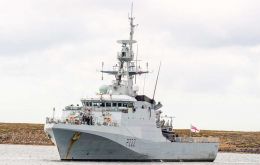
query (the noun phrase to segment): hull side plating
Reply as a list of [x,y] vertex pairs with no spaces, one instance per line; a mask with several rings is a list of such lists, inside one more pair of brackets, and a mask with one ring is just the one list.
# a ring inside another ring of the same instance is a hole
[[91,160],[95,160],[102,159],[107,160],[120,159],[124,160],[129,159],[145,159],[148,157],[147,156],[137,153],[123,146],[122,145],[111,140],[94,134],[79,132],[70,131],[66,130],[56,129],[52,132],[54,132],[54,138],[57,139],[56,141],[61,159],[68,159]]
[[[87,130],[83,132],[78,130],[65,128],[64,129],[60,127],[56,128],[54,127],[46,128],[46,132],[52,132],[57,146],[60,157],[63,160],[92,160],[99,161],[103,160],[112,161],[161,161],[159,160],[168,161],[213,161],[216,157],[218,149],[218,143],[194,143],[172,142],[167,141],[157,142],[141,139],[129,136],[124,136],[116,134],[101,134],[99,133],[101,130],[95,132]],[[136,139],[134,144],[129,145],[127,139]]]

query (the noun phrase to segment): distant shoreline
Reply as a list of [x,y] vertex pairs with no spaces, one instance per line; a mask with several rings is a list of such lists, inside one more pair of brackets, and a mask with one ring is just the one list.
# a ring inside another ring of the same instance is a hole
[[[220,131],[206,130],[202,130],[197,134],[193,134],[194,137],[216,137],[220,138],[220,145],[219,150],[220,152],[243,153],[251,153],[260,154],[260,132],[251,132],[229,131]],[[34,145],[44,145],[49,146],[54,144],[48,138],[43,129],[45,125],[41,124],[15,123],[0,123],[0,144],[11,144]],[[185,129],[177,129],[176,132],[179,136],[184,136],[188,137],[190,134],[189,130]]]

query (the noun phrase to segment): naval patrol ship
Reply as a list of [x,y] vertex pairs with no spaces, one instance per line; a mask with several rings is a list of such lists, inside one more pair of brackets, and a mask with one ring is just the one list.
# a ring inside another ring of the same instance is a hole
[[115,80],[109,85],[100,87],[98,94],[92,97],[81,99],[82,105],[68,105],[62,111],[62,115],[60,119],[52,117],[46,118],[46,123],[44,129],[48,136],[57,147],[59,155],[61,160],[113,161],[214,161],[218,151],[219,143],[217,138],[203,137],[179,137],[172,127],[172,121],[166,121],[167,119],[162,119],[162,104],[147,96],[138,94],[138,87],[134,85],[134,76],[148,73],[148,71],[144,71],[137,67],[134,58],[133,46],[136,42],[133,38],[135,25],[133,21],[132,13],[129,18],[130,26],[130,36],[128,40],[119,40],[118,43],[122,45],[121,51],[117,53],[117,57],[118,63],[109,71],[101,70],[102,73],[106,73],[115,76]]

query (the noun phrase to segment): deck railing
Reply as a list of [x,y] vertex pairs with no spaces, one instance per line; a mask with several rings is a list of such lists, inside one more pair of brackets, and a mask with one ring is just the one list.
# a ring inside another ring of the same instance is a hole
[[85,121],[79,120],[61,120],[53,118],[47,117],[46,120],[46,124],[64,124],[79,125],[92,125],[103,126],[101,125],[106,126],[111,126],[118,127],[119,125],[119,124],[115,122],[111,122],[107,123],[108,122],[102,122],[102,123],[96,120],[94,120],[91,124]]

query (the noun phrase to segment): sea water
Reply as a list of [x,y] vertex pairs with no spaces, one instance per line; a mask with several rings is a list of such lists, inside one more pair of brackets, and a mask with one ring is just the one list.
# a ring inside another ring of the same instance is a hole
[[91,164],[98,165],[110,165],[115,164],[130,165],[128,164],[135,165],[141,164],[143,165],[147,164],[148,165],[157,165],[162,164],[173,165],[177,164],[188,165],[213,165],[213,164],[217,165],[228,164],[226,165],[240,164],[244,165],[247,164],[256,165],[260,165],[260,154],[251,154],[229,153],[218,153],[216,160],[213,162],[179,162],[181,163],[175,162],[94,162],[80,161],[82,162],[76,161],[60,161],[59,156],[57,150],[55,146],[43,146],[21,145],[12,145],[0,144],[0,165],[93,165]]

